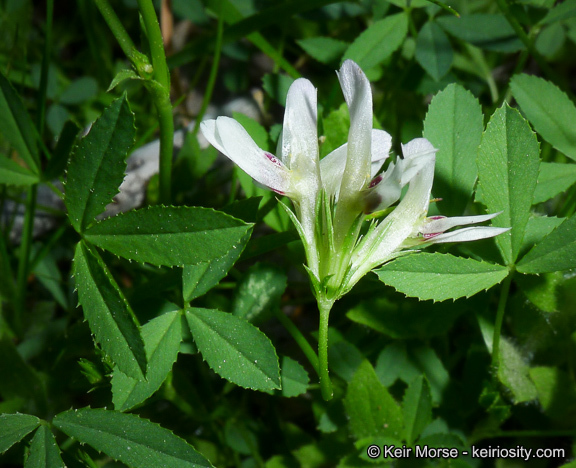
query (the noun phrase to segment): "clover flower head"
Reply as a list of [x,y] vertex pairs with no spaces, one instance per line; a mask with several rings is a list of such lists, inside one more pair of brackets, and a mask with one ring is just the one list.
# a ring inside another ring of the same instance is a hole
[[[402,146],[402,156],[382,170],[391,149],[391,136],[383,130],[373,129],[372,94],[369,81],[356,63],[347,59],[337,73],[350,114],[349,141],[320,160],[317,127],[317,100],[315,87],[307,79],[297,79],[288,90],[283,126],[276,156],[259,148],[241,125],[233,119],[225,117],[204,121],[201,126],[202,132],[211,144],[233,161],[258,183],[293,200],[294,212],[287,209],[300,234],[306,251],[308,268],[317,297],[334,301],[351,289],[366,273],[411,249],[436,243],[473,241],[499,235],[509,229],[483,226],[473,226],[455,230],[450,229],[488,221],[500,213],[477,216],[448,217],[438,216],[427,217],[433,182],[436,150],[427,139],[417,138]],[[376,213],[387,214],[382,219]]]

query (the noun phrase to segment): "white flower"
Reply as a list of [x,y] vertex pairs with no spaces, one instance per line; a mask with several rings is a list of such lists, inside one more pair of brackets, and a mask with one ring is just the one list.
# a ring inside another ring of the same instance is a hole
[[[306,250],[308,266],[317,294],[334,301],[351,289],[366,273],[401,254],[405,249],[434,243],[470,241],[495,236],[507,230],[493,227],[473,227],[447,232],[450,228],[487,221],[498,214],[447,218],[439,216],[427,218],[434,172],[436,149],[423,137],[402,145],[403,158],[389,164],[385,172],[378,174],[390,152],[391,136],[382,130],[372,129],[372,96],[370,84],[363,72],[354,62],[346,60],[337,74],[350,112],[350,128],[347,142],[319,161],[316,90],[307,79],[298,79],[291,86],[288,93],[282,133],[277,157],[259,148],[240,124],[231,118],[223,117],[203,122],[200,128],[208,141],[238,165],[257,182],[280,194],[288,196],[294,203],[296,216],[291,215],[300,233]],[[381,222],[371,219],[367,233],[360,235],[366,214],[385,209],[392,210]],[[408,189],[396,208],[389,208],[401,198],[402,188],[407,185]]]

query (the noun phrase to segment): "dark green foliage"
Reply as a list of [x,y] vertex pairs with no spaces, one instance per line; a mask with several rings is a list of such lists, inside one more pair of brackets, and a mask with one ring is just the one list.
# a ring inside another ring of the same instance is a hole
[[[474,447],[521,447],[551,451],[539,466],[559,466],[574,459],[576,415],[576,121],[573,74],[576,64],[576,1],[530,0],[366,0],[345,3],[326,0],[172,0],[175,28],[169,58],[172,107],[160,108],[167,91],[158,76],[158,50],[145,8],[159,1],[79,1],[62,8],[54,1],[8,0],[0,3],[0,465],[34,467],[90,466],[177,467],[286,467],[439,466],[478,467],[478,460],[462,454]],[[206,147],[193,120],[227,114],[239,121],[261,149],[276,155],[287,91],[296,78],[308,78],[318,90],[318,122],[321,158],[348,141],[350,119],[335,72],[346,58],[358,62],[372,82],[374,126],[392,134],[391,162],[411,138],[426,137],[437,150],[430,215],[463,216],[503,212],[486,224],[512,229],[492,240],[437,246],[397,258],[367,275],[331,310],[328,359],[335,398],[324,402],[318,383],[318,309],[303,265],[305,256],[296,231],[280,202],[290,205],[288,199],[254,185],[251,177]],[[190,132],[176,139],[170,201],[159,205],[157,174],[145,183],[142,206],[107,218],[104,212],[120,191],[131,151],[163,135],[162,112]],[[458,459],[383,459],[386,446],[404,449],[423,447],[457,450]],[[118,41],[98,7],[109,2],[135,48]],[[481,465],[511,466],[522,461],[490,456]],[[58,201],[46,203],[44,188]]]

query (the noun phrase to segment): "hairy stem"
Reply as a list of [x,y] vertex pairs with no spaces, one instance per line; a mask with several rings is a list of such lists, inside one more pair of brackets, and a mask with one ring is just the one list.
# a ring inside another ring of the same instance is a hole
[[320,315],[318,342],[318,346],[319,372],[321,392],[324,400],[328,401],[332,399],[333,395],[332,385],[329,374],[328,363],[328,325],[330,312],[334,302],[326,299],[319,299],[318,304]]
[[134,62],[138,53],[130,37],[112,8],[108,0],[93,0],[106,22],[124,53],[130,61]]
[[172,108],[170,97],[170,74],[168,69],[162,36],[158,19],[151,0],[138,0],[139,10],[146,28],[152,60],[154,80],[162,87],[162,93],[151,93],[158,113],[160,133],[159,189],[160,193],[160,201],[165,204],[169,204],[171,200],[171,175],[172,171],[174,127]]

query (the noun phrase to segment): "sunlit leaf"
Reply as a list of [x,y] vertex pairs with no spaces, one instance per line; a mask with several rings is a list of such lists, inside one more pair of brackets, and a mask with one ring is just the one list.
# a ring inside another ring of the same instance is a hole
[[496,265],[467,258],[457,257],[448,254],[430,253],[421,253],[402,257],[385,265],[376,271],[381,281],[409,296],[438,301],[468,297],[493,286],[503,280],[508,274],[508,269],[500,265]]
[[492,220],[492,225],[497,227],[512,228],[511,230],[499,235],[495,239],[506,265],[515,262],[519,254],[529,217],[537,181],[540,161],[539,156],[539,146],[536,136],[518,111],[505,104],[493,114],[483,136],[477,159],[479,178],[479,185],[482,195],[482,201],[486,206],[489,213],[504,212]]
[[231,314],[215,310],[195,308],[187,308],[186,317],[194,340],[203,357],[214,371],[228,380],[240,386],[257,390],[271,390],[280,388],[280,380],[278,360],[275,349],[266,335],[248,322]]
[[438,204],[441,213],[448,216],[461,216],[470,199],[477,175],[476,157],[482,136],[483,126],[483,119],[481,107],[477,99],[468,91],[456,84],[451,84],[433,98],[424,122],[424,129],[423,136],[429,140],[438,151],[436,155],[435,177],[433,189],[434,195],[442,199]]
[[556,148],[570,158],[576,161],[576,131],[571,123],[576,120],[576,107],[566,94],[553,84],[539,77],[520,74],[513,77],[510,84],[513,95],[523,112],[539,134]]
[[576,267],[576,215],[567,219],[546,237],[542,241],[538,243],[522,258],[518,264],[518,271],[525,273],[541,273],[557,271],[569,269]]
[[541,203],[550,199],[557,195],[564,193],[570,187],[576,183],[576,164],[555,163],[547,162],[541,162],[537,185],[535,190],[533,203]]

